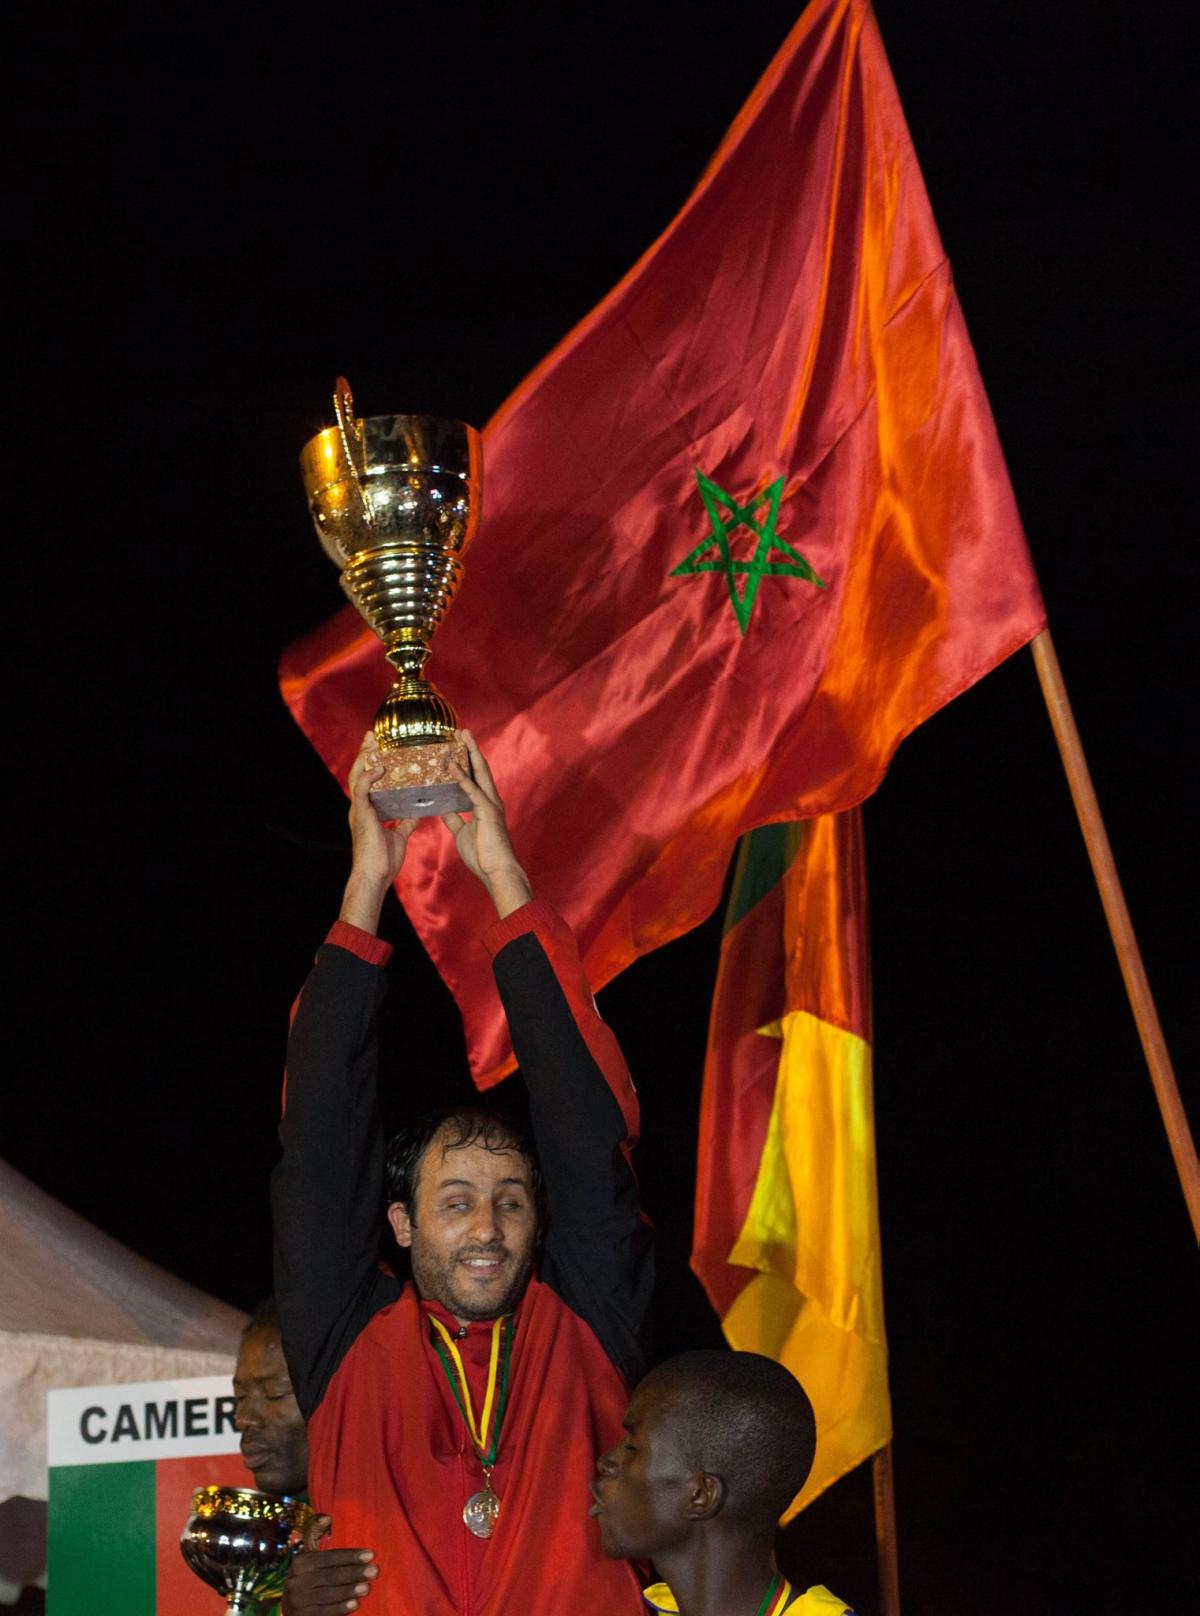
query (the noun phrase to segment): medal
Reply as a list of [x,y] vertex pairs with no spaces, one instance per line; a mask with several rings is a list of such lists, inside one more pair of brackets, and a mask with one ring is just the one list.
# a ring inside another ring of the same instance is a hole
[[492,1472],[498,1451],[500,1432],[507,1401],[511,1353],[515,1322],[511,1315],[499,1317],[493,1323],[488,1376],[482,1412],[477,1422],[461,1355],[450,1333],[439,1319],[431,1315],[429,1320],[435,1329],[433,1343],[483,1470],[483,1486],[466,1500],[462,1513],[464,1524],[474,1536],[485,1539],[494,1533],[501,1509],[501,1499],[491,1485]]
[[470,1496],[463,1507],[463,1521],[475,1537],[489,1538],[494,1532],[501,1511],[501,1500],[491,1486],[491,1466],[484,1466],[484,1487]]

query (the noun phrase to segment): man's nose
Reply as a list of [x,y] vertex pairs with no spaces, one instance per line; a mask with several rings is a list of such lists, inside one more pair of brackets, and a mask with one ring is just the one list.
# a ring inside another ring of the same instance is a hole
[[261,1412],[256,1403],[248,1398],[241,1398],[236,1402],[234,1417],[235,1428],[240,1432],[244,1432],[257,1428],[261,1423]]
[[472,1235],[480,1244],[489,1244],[499,1240],[499,1226],[495,1210],[490,1202],[479,1202],[475,1208],[472,1223]]
[[616,1449],[610,1449],[599,1457],[596,1464],[597,1473],[605,1477],[612,1476],[616,1470]]

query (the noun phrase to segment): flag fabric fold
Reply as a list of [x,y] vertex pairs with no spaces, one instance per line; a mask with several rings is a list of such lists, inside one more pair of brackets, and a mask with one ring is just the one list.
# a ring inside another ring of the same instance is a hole
[[[712,911],[735,839],[755,825],[849,808],[876,788],[900,739],[1043,627],[1041,602],[985,395],[873,16],[865,0],[814,0],[797,23],[678,216],[614,290],[518,387],[485,430],[484,515],[458,596],[435,640],[432,673],[484,746],[506,800],[518,852],[544,895],[576,929],[590,980],[597,989],[638,956],[689,929]],[[507,1034],[477,939],[486,922],[486,900],[435,826],[414,835],[399,890],[413,924],[460,1004],[475,1079],[490,1084],[512,1066]],[[281,672],[284,699],[341,781],[390,675],[377,641],[348,610],[287,653]]]
[[710,1024],[702,1097],[692,1266],[703,1283],[732,1347],[765,1353],[791,1368],[808,1392],[817,1415],[818,1443],[813,1471],[792,1513],[891,1439],[874,1146],[866,896],[861,810],[854,811],[754,831],[742,842],[735,869]]

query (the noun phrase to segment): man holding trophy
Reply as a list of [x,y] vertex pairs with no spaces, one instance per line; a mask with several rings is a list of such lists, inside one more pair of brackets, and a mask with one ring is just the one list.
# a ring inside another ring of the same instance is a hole
[[[358,423],[339,387],[337,440],[324,433],[304,453],[305,478],[318,527],[353,573],[373,573],[373,603],[386,598],[390,624],[368,612],[401,675],[350,771],[352,865],[342,907],[298,1002],[289,1043],[282,1160],[275,1174],[276,1290],[289,1369],[310,1438],[310,1498],[332,1521],[326,1551],[297,1556],[284,1598],[288,1612],[352,1609],[368,1590],[378,1616],[503,1616],[563,1609],[632,1616],[643,1608],[633,1567],[604,1557],[586,1505],[596,1454],[619,1441],[628,1391],[644,1370],[641,1336],[653,1283],[651,1247],[628,1154],[638,1130],[637,1101],[615,1038],[598,1016],[570,929],[532,891],[510,843],[502,802],[482,754],[469,732],[403,724],[413,703],[445,702],[420,676],[430,630],[412,626],[413,601],[435,592],[416,585],[420,542],[446,547],[471,531],[464,504],[478,476],[478,451],[458,459],[458,486],[426,499],[452,457],[425,417],[380,417]],[[485,936],[529,1098],[532,1140],[499,1114],[475,1107],[434,1118],[384,1147],[377,1109],[375,1019],[389,947],[376,935],[381,912],[420,816],[439,814],[466,866],[487,886],[497,917]],[[381,1189],[395,1240],[411,1254],[412,1280],[404,1284],[376,1263]],[[440,514],[458,503],[459,527]],[[439,444],[436,465],[422,448]]]

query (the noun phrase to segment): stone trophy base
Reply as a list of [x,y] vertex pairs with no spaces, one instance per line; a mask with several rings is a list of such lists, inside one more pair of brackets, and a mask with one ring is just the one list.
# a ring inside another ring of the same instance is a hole
[[469,755],[465,745],[451,741],[393,749],[379,754],[385,773],[368,795],[380,821],[425,817],[471,810],[471,802],[452,775],[449,764],[453,761],[469,775]]

